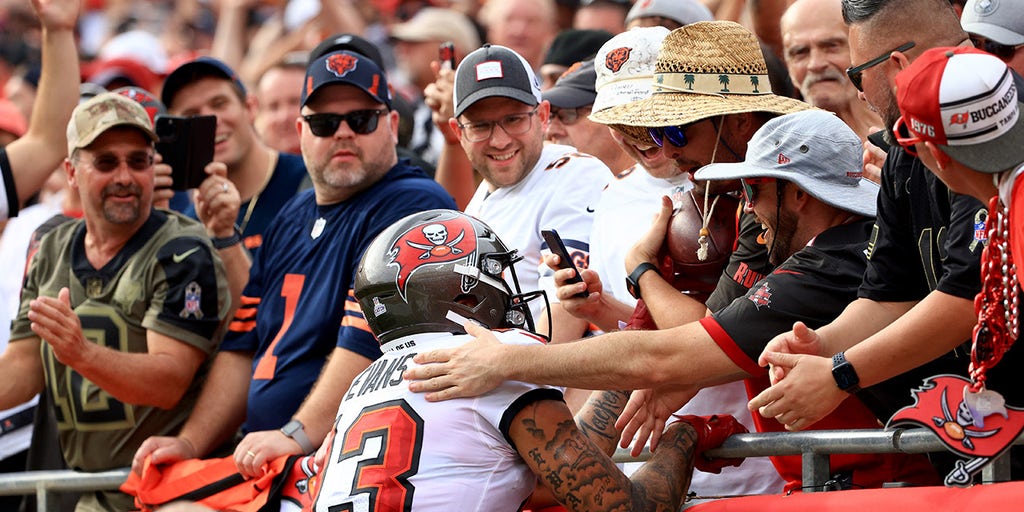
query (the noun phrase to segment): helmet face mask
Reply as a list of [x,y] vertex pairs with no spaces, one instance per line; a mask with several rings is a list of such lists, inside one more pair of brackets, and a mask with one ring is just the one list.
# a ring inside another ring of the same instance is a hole
[[[371,242],[363,256],[355,279],[354,292],[369,326],[382,344],[407,335],[428,332],[464,333],[463,322],[469,318],[491,329],[512,327],[533,329],[533,322],[523,295],[518,294],[518,285],[512,264],[519,259],[515,250],[509,250],[487,225],[472,217],[453,210],[431,210],[407,216],[386,229]],[[512,290],[502,275],[507,269],[516,291]]]

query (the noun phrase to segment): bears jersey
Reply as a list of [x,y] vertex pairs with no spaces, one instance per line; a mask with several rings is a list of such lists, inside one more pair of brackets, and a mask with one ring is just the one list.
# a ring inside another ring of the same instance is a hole
[[[85,224],[82,220],[64,223],[44,236],[27,272],[19,313],[12,327],[12,340],[35,337],[27,317],[30,302],[39,296],[55,297],[63,286],[69,288],[71,305],[80,320],[87,340],[123,352],[144,353],[148,350],[147,331],[159,332],[211,355],[224,333],[230,298],[223,267],[201,225],[176,213],[153,210],[145,223],[110,262],[96,270],[85,255]],[[190,414],[204,379],[205,363],[178,403],[171,410],[121,402],[56,359],[49,345],[44,342],[41,347],[46,383],[52,395],[60,440],[65,460],[72,470],[97,471],[128,466],[141,443],[150,436],[174,435]]]
[[[863,219],[852,223],[832,227],[819,234],[810,244],[793,255],[769,275],[752,287],[746,296],[736,299],[727,307],[702,320],[701,324],[733,362],[755,377],[746,381],[751,398],[768,387],[766,369],[758,366],[756,361],[766,344],[776,335],[790,330],[795,321],[802,321],[813,328],[826,324],[838,316],[855,297],[866,264],[865,251],[873,219]],[[880,487],[882,483],[892,481],[909,481],[921,484],[934,484],[937,477],[927,460],[919,455],[889,454],[868,455],[858,454],[832,456],[832,473],[852,472],[854,486]],[[837,409],[813,426],[811,430],[862,428],[878,428],[878,419],[858,399],[851,397],[844,401]],[[789,482],[787,489],[799,488],[802,468],[799,457],[778,457],[771,457],[779,473]],[[782,425],[773,418],[766,419],[755,413],[753,417],[759,432],[784,431]]]
[[[383,346],[384,355],[355,379],[341,404],[334,432],[330,438],[326,468],[322,470],[314,510],[318,512],[345,510],[360,512],[380,511],[409,512],[432,510],[462,510],[517,511],[534,489],[537,478],[512,445],[507,428],[523,408],[539,400],[561,400],[561,390],[511,380],[481,396],[434,403],[427,402],[422,394],[409,392],[407,383],[401,378],[403,370],[416,366],[412,359],[418,352],[459,346],[471,340],[471,336],[446,333],[428,333],[402,337]],[[500,342],[512,344],[541,343],[536,337],[523,331],[512,330],[496,333]]]
[[249,389],[246,420],[242,430],[249,432],[280,428],[290,419],[317,380],[328,355],[338,346],[372,359],[379,357],[380,349],[350,292],[358,262],[365,248],[378,233],[397,220],[413,212],[438,208],[456,208],[453,200],[440,186],[403,160],[369,189],[338,204],[317,205],[313,189],[301,192],[285,205],[266,233],[261,251],[254,260],[240,306],[221,349],[254,353],[253,376]]
[[[593,215],[603,188],[611,177],[611,173],[601,161],[591,156],[579,153],[573,147],[554,144],[546,144],[536,165],[518,184],[489,192],[487,182],[482,182],[464,212],[486,222],[510,248],[516,248],[523,259],[514,266],[522,291],[544,290],[548,292],[548,302],[558,302],[554,290],[553,271],[541,263],[542,254],[551,253],[539,232],[546,229],[557,229],[577,267],[585,268],[589,267],[589,245]],[[536,325],[542,325],[547,321],[540,317],[545,302],[537,300],[530,303]]]

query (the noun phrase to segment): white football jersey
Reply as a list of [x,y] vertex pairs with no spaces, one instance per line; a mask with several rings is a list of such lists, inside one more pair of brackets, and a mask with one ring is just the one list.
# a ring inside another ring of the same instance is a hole
[[[542,255],[550,252],[540,233],[543,229],[556,229],[577,266],[584,268],[589,266],[591,226],[601,191],[612,176],[610,171],[599,159],[579,152],[573,147],[546,143],[538,162],[522,181],[513,186],[501,188],[489,193],[487,183],[483,181],[464,212],[486,222],[510,249],[516,249],[523,259],[514,266],[522,291],[546,290],[550,303],[558,302],[554,292],[553,271],[541,263]],[[540,318],[545,303],[538,300],[530,303],[535,322],[541,326],[546,320]]]
[[[317,512],[333,510],[415,512],[465,510],[517,511],[534,489],[537,478],[506,438],[509,423],[525,406],[538,400],[551,399],[561,400],[561,389],[516,382],[506,382],[493,391],[478,397],[428,403],[423,394],[410,392],[401,375],[405,369],[415,367],[412,357],[422,351],[459,346],[473,338],[467,335],[433,333],[406,336],[382,346],[384,355],[356,378],[341,403],[319,493],[314,508]],[[540,344],[540,339],[524,331],[513,330],[496,333],[501,342],[513,344]]]

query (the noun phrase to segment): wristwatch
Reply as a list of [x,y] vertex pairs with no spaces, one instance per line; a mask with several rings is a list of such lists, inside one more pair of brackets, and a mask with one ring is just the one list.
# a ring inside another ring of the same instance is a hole
[[626,284],[628,292],[636,299],[640,300],[641,296],[639,281],[641,276],[648,271],[652,270],[656,272],[658,271],[657,267],[651,263],[647,262],[641,262],[626,278]]
[[241,242],[242,238],[240,233],[237,227],[235,227],[232,234],[227,237],[215,237],[211,239],[213,247],[218,250],[227,248],[235,245]]
[[307,454],[313,453],[315,449],[305,432],[303,424],[298,420],[292,419],[281,428],[280,430],[283,434],[297,442],[304,453]]
[[844,352],[839,352],[833,356],[832,374],[838,387],[845,392],[852,394],[860,390],[859,383],[859,378],[853,366],[845,357]]

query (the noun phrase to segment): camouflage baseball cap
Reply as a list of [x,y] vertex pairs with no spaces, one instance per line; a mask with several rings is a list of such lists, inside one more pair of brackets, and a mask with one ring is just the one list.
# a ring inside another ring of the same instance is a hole
[[153,130],[146,110],[137,102],[127,97],[117,93],[108,92],[96,96],[78,105],[73,112],[67,127],[68,155],[77,149],[85,148],[103,133],[111,128],[119,126],[127,126],[136,128],[143,132],[153,142],[157,142],[157,136]]

